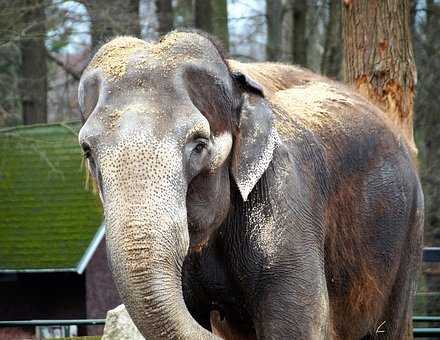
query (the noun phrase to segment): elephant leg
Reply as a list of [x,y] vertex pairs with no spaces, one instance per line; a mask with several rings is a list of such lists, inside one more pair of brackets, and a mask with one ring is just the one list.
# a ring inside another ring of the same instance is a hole
[[[329,318],[329,302],[324,272],[319,266],[315,267],[301,268],[302,264],[298,263],[292,268],[281,268],[266,275],[270,278],[268,282],[264,278],[260,286],[264,288],[257,297],[258,301],[254,323],[258,340],[267,339],[329,339],[330,335]],[[308,258],[303,256],[304,262],[309,262]]]
[[383,317],[379,321],[380,327],[378,327],[374,333],[369,335],[366,339],[387,339],[389,340],[400,339],[404,340],[409,339],[413,339],[412,312],[416,289],[422,257],[422,227],[423,221],[418,215],[413,226],[413,233],[409,233],[406,245],[402,251],[402,258],[395,278],[395,282],[386,306]]
[[408,291],[412,290],[410,287],[412,279],[405,274],[401,272],[397,274],[396,284],[393,288],[384,314],[377,322],[376,329],[362,339],[365,340],[389,340],[400,339],[404,340],[409,339],[413,339],[412,330],[412,297],[408,296]]
[[[414,282],[418,275],[411,270],[408,270],[408,266],[401,269],[396,278],[396,283],[392,290],[390,298],[388,302],[385,314],[383,318],[383,325],[379,328],[371,339],[413,339],[412,330],[412,318],[413,298],[415,291],[416,282]],[[412,292],[409,295],[408,292]]]

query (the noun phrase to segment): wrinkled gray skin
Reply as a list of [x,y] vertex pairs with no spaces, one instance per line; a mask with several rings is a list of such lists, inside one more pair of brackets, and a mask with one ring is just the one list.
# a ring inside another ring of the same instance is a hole
[[[87,120],[80,132],[80,144],[90,149],[91,170],[97,180],[104,208],[107,227],[107,240],[112,269],[118,289],[130,314],[140,330],[148,339],[207,339],[215,337],[200,326],[189,314],[185,306],[181,289],[181,268],[190,243],[188,228],[186,200],[189,181],[203,169],[211,174],[206,180],[209,185],[206,192],[195,193],[194,199],[213,206],[223,201],[224,207],[206,210],[200,220],[214,230],[225,218],[230,203],[221,198],[229,196],[229,186],[220,186],[221,178],[229,178],[228,168],[222,166],[231,151],[232,137],[229,131],[213,136],[208,121],[193,104],[186,90],[185,73],[200,70],[221,81],[229,92],[233,91],[227,68],[215,49],[208,50],[194,49],[192,43],[208,45],[208,40],[197,35],[188,36],[181,33],[181,42],[176,44],[170,36],[171,43],[162,50],[134,38],[119,38],[102,47],[82,76],[79,92],[79,100],[82,111]],[[199,234],[195,232],[193,245],[206,241],[206,230]],[[201,143],[206,145],[200,153],[193,151]],[[178,56],[179,61],[167,60],[172,55]],[[200,209],[195,203],[194,210]]]
[[[404,143],[391,131],[379,112],[360,97],[318,77],[316,81],[299,83],[295,91],[283,91],[276,96],[269,79],[263,90],[273,97],[271,104],[263,97],[261,86],[243,73],[232,73],[217,49],[209,39],[196,33],[170,33],[160,43],[151,44],[132,38],[118,38],[102,46],[80,79],[79,102],[85,123],[80,132],[79,140],[89,160],[90,169],[98,185],[105,213],[108,250],[112,272],[123,301],[138,328],[147,339],[217,339],[210,331],[210,310],[219,309],[236,334],[261,339],[323,339],[327,338],[358,339],[371,334],[387,319],[384,327],[390,339],[403,338],[411,319],[411,298],[420,257],[423,207],[419,182]],[[276,107],[279,126],[275,126],[272,108]],[[279,66],[281,79],[288,71]],[[286,111],[299,113],[294,120]],[[340,116],[326,115],[332,110]],[[314,77],[303,71],[304,78]]]

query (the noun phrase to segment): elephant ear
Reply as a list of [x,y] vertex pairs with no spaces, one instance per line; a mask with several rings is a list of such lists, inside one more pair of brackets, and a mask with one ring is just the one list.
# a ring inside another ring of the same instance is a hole
[[234,73],[234,79],[239,82],[239,87],[243,90],[242,99],[242,103],[238,128],[235,138],[234,147],[231,162],[231,173],[237,185],[243,199],[245,202],[252,190],[266,170],[272,160],[274,148],[279,144],[279,138],[275,127],[273,113],[268,101],[264,98],[263,89],[259,84],[241,73]]

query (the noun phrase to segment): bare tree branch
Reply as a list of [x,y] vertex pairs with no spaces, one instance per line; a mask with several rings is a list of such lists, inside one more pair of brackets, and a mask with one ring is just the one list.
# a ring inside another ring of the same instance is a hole
[[48,52],[47,55],[48,58],[53,61],[64,70],[74,78],[74,79],[79,81],[80,80],[81,74],[83,72],[78,72],[74,70],[63,62],[64,61],[59,60],[56,56]]

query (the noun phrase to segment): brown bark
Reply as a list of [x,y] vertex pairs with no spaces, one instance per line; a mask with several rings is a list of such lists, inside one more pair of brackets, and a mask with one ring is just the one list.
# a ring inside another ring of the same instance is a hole
[[345,81],[356,86],[362,94],[368,97],[386,112],[390,118],[402,132],[413,152],[417,152],[413,135],[413,114],[414,90],[416,79],[416,71],[410,32],[410,7],[409,0],[359,0],[355,1],[344,1],[342,19],[344,46],[345,72]]
[[283,9],[281,0],[266,0],[266,11],[267,33],[266,55],[266,59],[272,61],[280,61],[282,54],[281,44],[282,38],[282,15]]
[[342,60],[341,26],[340,22],[341,16],[341,0],[329,0],[329,19],[326,30],[326,36],[323,57],[322,55],[321,69],[321,73],[333,78],[339,78]]
[[20,42],[22,78],[20,82],[20,89],[22,105],[23,124],[45,123],[47,120],[47,75],[46,52],[45,41],[46,33],[45,0],[26,0],[22,2],[23,6],[24,35],[21,38]]
[[292,40],[291,48],[292,46],[292,62],[299,65],[303,66],[307,66],[307,47],[308,43],[306,34],[307,12],[307,0],[291,0],[292,12],[292,21],[293,25]]
[[156,13],[158,21],[158,34],[163,35],[174,29],[173,18],[173,9],[171,0],[155,0],[156,9]]

